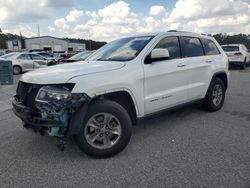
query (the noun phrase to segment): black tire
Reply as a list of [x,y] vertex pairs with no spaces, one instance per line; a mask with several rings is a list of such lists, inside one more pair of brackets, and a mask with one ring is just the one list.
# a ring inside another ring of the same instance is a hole
[[250,67],[250,58],[247,64],[247,67]]
[[[220,78],[216,77],[218,78],[214,78],[211,82],[210,85],[206,94],[206,96],[203,102],[203,108],[208,111],[213,112],[217,111],[221,109],[224,103],[225,95],[225,86],[223,82]],[[221,87],[222,91],[222,97],[220,103],[216,105],[214,102],[213,96],[213,92],[215,88],[218,84]]]
[[[87,154],[93,157],[99,158],[103,158],[110,157],[122,151],[128,144],[130,140],[132,132],[132,125],[131,120],[127,111],[119,104],[113,101],[107,100],[100,100],[91,104],[86,115],[83,122],[78,122],[83,124],[80,133],[76,136],[76,140],[81,150]],[[105,149],[101,149],[94,147],[90,145],[86,138],[85,133],[85,127],[87,126],[87,122],[95,115],[101,113],[108,113],[112,115],[119,120],[121,129],[121,134],[116,144],[115,143],[112,147]]]
[[14,65],[13,68],[13,74],[16,75],[23,73],[22,72],[22,68],[20,66],[16,65]]
[[245,70],[247,66],[246,57],[241,67],[242,70]]

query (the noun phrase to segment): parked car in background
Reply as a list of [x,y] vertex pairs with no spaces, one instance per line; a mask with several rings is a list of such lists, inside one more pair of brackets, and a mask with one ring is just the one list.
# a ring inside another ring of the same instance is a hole
[[45,50],[39,49],[31,49],[33,50],[29,50],[29,52],[43,52]]
[[38,54],[28,53],[22,52],[24,53],[18,53],[8,58],[5,59],[8,60],[12,61],[13,69],[13,74],[20,74],[23,72],[30,71],[39,68],[48,66],[53,65],[53,64],[52,60],[46,58]]
[[48,52],[43,51],[39,52],[40,51],[36,52],[32,52],[35,54],[38,54],[44,57],[49,58],[53,58],[53,54]]
[[58,58],[57,57],[53,57],[55,56],[51,53],[43,51],[39,52],[33,52],[33,54],[37,54],[44,57],[49,60],[53,63],[53,65],[57,64],[58,60]]
[[63,59],[67,59],[75,55],[77,53],[75,52],[54,52],[54,58],[55,56],[58,60],[59,61]]
[[80,61],[83,61],[87,58],[92,54],[95,52],[93,51],[82,51],[84,52],[80,52],[71,57],[67,59],[62,59],[61,58],[60,63],[68,63]]
[[243,70],[244,69],[250,65],[250,52],[249,54],[248,50],[245,45],[241,44],[230,44],[226,45],[223,45],[221,46],[223,50],[224,50],[227,55],[229,60],[229,64],[232,65],[240,66]]

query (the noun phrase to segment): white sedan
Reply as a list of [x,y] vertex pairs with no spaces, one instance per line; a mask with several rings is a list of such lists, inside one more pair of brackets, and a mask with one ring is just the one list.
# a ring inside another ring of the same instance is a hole
[[50,60],[42,56],[37,54],[27,53],[18,53],[6,59],[12,61],[13,69],[13,73],[16,74],[20,74],[23,72],[25,72],[33,70],[39,68],[46,67],[50,62]]

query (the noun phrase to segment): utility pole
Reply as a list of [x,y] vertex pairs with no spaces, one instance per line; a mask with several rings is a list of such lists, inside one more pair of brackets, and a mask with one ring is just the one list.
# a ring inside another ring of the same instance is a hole
[[40,37],[40,27],[38,23],[37,27],[38,31],[38,37]]

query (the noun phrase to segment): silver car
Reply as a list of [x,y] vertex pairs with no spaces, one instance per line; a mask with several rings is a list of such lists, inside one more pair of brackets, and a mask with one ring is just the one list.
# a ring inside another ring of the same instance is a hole
[[50,60],[38,54],[28,53],[19,53],[15,55],[14,55],[9,58],[5,59],[12,61],[13,69],[13,74],[20,74],[23,72],[25,72],[33,70],[39,68],[46,67],[50,62]]

